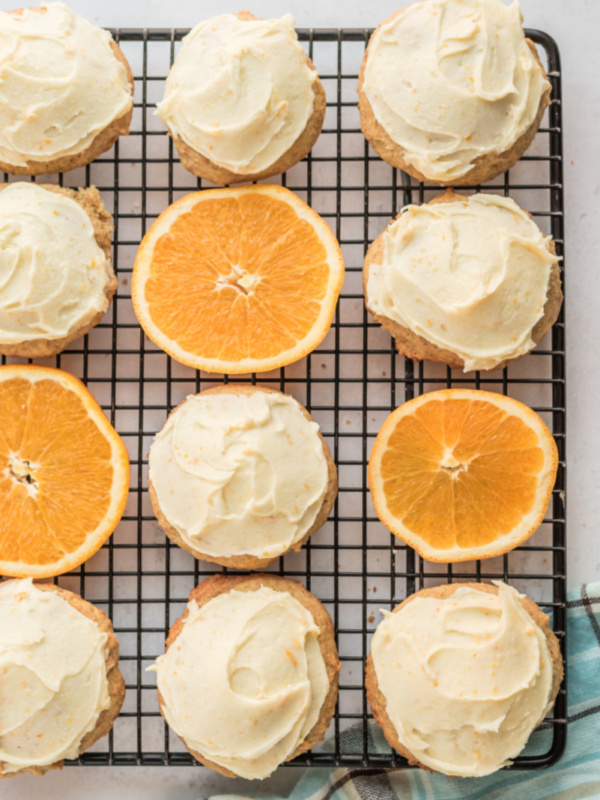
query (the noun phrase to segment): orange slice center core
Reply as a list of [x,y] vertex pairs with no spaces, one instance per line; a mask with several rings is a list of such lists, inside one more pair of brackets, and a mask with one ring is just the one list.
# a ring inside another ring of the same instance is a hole
[[446,452],[440,462],[440,468],[448,473],[451,478],[457,478],[460,472],[468,469],[468,463],[462,462],[455,458],[453,451],[446,451]]
[[245,271],[236,265],[232,265],[232,272],[225,276],[220,276],[216,282],[216,287],[233,287],[243,294],[248,295],[252,293],[260,280],[260,276]]
[[36,495],[39,488],[39,484],[36,472],[39,466],[26,459],[22,458],[16,453],[11,453],[5,470],[5,474],[12,479],[14,483],[25,487],[30,495]]

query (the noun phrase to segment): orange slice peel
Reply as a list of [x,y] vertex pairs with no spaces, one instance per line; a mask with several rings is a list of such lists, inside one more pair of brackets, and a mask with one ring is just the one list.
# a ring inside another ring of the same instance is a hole
[[542,523],[556,479],[558,452],[553,437],[542,419],[526,405],[503,395],[478,390],[450,389],[425,394],[402,405],[387,418],[377,436],[369,461],[368,476],[371,495],[377,515],[389,530],[430,561],[448,563],[493,557],[508,552],[528,539]]
[[31,365],[16,364],[0,367],[0,574],[7,576],[43,578],[61,574],[77,567],[97,551],[116,527],[124,511],[129,487],[129,462],[125,445],[85,386],[78,379],[62,370]]

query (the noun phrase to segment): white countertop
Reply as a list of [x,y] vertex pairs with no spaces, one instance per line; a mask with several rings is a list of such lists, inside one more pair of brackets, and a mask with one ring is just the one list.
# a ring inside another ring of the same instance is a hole
[[[526,26],[547,31],[557,40],[562,56],[567,287],[566,298],[567,333],[568,481],[568,586],[600,579],[600,548],[597,527],[600,510],[600,384],[597,344],[600,339],[600,269],[596,252],[598,236],[598,206],[600,202],[600,152],[598,148],[600,120],[600,54],[597,37],[600,21],[600,4],[595,0],[521,0]],[[190,800],[215,794],[267,791],[286,795],[302,770],[286,767],[261,784],[227,779],[200,768],[97,768],[68,768],[36,780],[28,776],[2,782],[1,800],[27,800],[40,792],[46,800],[167,800]],[[69,6],[98,25],[113,27],[190,27],[202,18],[246,7],[261,18],[292,12],[299,27],[373,27],[403,4],[403,0],[380,0],[375,4],[353,0],[256,0],[249,4],[228,1],[216,3],[187,0],[68,0]],[[16,3],[5,0],[4,8],[13,8]]]

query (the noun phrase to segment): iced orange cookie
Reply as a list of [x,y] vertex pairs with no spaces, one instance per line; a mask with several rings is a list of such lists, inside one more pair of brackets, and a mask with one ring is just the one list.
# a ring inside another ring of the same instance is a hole
[[124,680],[118,668],[119,645],[110,621],[102,611],[76,594],[50,583],[33,583],[31,579],[0,581],[0,647],[2,712],[0,734],[0,779],[26,773],[37,776],[63,767],[64,760],[77,757],[110,731],[122,705],[125,693]]
[[109,32],[94,25],[73,12],[63,3],[43,3],[38,7],[0,12],[0,37],[2,41],[0,52],[0,169],[14,174],[39,175],[68,171],[89,163],[111,147],[120,135],[128,134],[132,115],[134,79],[127,60]]
[[124,511],[129,486],[129,464],[125,445],[85,386],[76,378],[61,370],[29,365],[0,366],[0,574],[19,577],[50,577],[75,568],[95,553],[114,530]]
[[239,569],[260,569],[291,550],[296,551],[325,523],[337,495],[337,472],[329,449],[316,423],[305,408],[291,396],[260,386],[237,385],[228,383],[189,397],[173,411],[155,438],[149,453],[149,496],[158,522],[170,539],[200,559]]
[[0,265],[0,354],[25,358],[46,358],[60,353],[74,340],[86,334],[100,321],[107,310],[118,285],[111,262],[113,221],[95,187],[75,189],[52,185],[19,181],[0,185],[0,246],[2,250]]
[[191,591],[186,611],[172,626],[166,643],[167,649],[148,670],[156,672],[160,712],[194,757],[204,765],[226,776],[259,779],[267,778],[281,764],[307,751],[324,738],[334,712],[337,699],[340,666],[332,620],[322,603],[298,582],[277,575],[254,573],[246,576],[213,575]]
[[476,390],[449,389],[425,394],[402,405],[387,418],[377,436],[369,462],[369,486],[377,515],[390,530],[428,560],[445,563],[492,557],[509,551],[530,537],[542,522],[556,478],[559,455],[551,433],[538,415],[524,404],[503,395]]
[[279,19],[262,20],[245,10],[234,14],[223,14],[198,23],[183,40],[181,49],[169,73],[163,98],[156,110],[167,126],[179,153],[182,165],[196,175],[216,183],[227,184],[259,180],[284,172],[306,156],[314,144],[322,128],[326,109],[325,92],[314,67],[297,38],[292,15],[288,14]]
[[363,284],[366,304],[374,319],[393,335],[399,352],[412,359],[443,362],[455,370],[497,370],[528,354],[546,335],[558,318],[562,303],[560,268],[554,242],[540,230],[531,217],[510,198],[488,193],[465,196],[449,189],[426,204],[407,206],[372,243],[365,257],[363,272]]
[[564,674],[559,642],[550,627],[548,617],[533,601],[501,581],[491,585],[480,583],[453,584],[426,588],[408,597],[391,613],[386,612],[373,637],[366,667],[367,696],[375,718],[390,745],[412,764],[427,770],[464,778],[488,775],[509,764],[523,749],[531,733],[542,721],[555,701]]
[[360,72],[358,87],[362,131],[381,159],[420,180],[447,186],[484,183],[512,167],[532,143],[549,101],[551,87],[533,42],[525,37],[519,2],[507,5],[499,0],[426,0],[405,6],[383,21],[371,37]]
[[165,209],[142,240],[134,265],[132,295],[135,312],[147,336],[172,357],[189,366],[209,372],[242,373],[272,370],[298,360],[316,348],[330,329],[345,270],[339,245],[327,223],[292,192],[280,186],[261,185],[203,191],[188,195]]

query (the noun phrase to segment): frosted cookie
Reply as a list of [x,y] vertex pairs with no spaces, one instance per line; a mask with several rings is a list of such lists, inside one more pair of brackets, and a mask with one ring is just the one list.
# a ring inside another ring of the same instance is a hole
[[200,23],[183,39],[183,45],[168,76],[164,97],[157,107],[157,112],[168,128],[184,167],[196,175],[219,184],[229,184],[263,179],[284,172],[306,156],[316,141],[323,125],[326,107],[325,93],[315,68],[298,41],[291,13],[279,19],[262,20],[243,10],[237,14],[224,14]]
[[359,76],[359,106],[363,133],[379,156],[419,180],[445,185],[475,185],[489,180],[510,168],[525,152],[533,140],[549,101],[551,88],[533,42],[525,38],[518,0],[508,6],[499,0],[422,0],[396,12],[381,24],[370,39]]
[[183,617],[175,622],[169,634],[166,651],[150,669],[156,672],[160,710],[167,723],[182,739],[187,748],[199,762],[227,776],[255,779],[268,777],[282,762],[291,760],[323,739],[331,720],[337,699],[339,663],[332,620],[320,601],[297,582],[274,575],[253,574],[243,577],[213,576],[193,590]]
[[133,109],[133,76],[125,57],[108,32],[83,19],[61,3],[42,3],[39,8],[28,8],[0,13],[0,169],[15,174],[36,175],[63,172],[88,164],[113,145],[119,136],[128,133]]
[[499,369],[530,352],[550,329],[558,317],[562,303],[560,271],[553,241],[542,233],[531,217],[510,198],[489,194],[477,194],[469,197],[447,190],[428,204],[407,206],[370,246],[364,261],[363,284],[367,308],[373,316],[395,338],[398,351],[411,359],[437,361],[465,371]]
[[149,457],[149,491],[153,509],[161,526],[169,538],[199,559],[237,568],[252,569],[263,567],[291,550],[297,551],[326,520],[337,495],[337,472],[328,447],[316,422],[293,397],[263,387],[228,384],[189,397],[173,411],[152,444]]
[[428,770],[463,777],[488,775],[509,764],[522,751],[531,733],[542,721],[554,703],[563,675],[563,666],[558,641],[548,623],[548,618],[535,603],[504,583],[497,582],[495,586],[475,583],[446,585],[425,589],[409,597],[379,624],[373,637],[366,668],[367,696],[375,717],[390,745],[413,764]]
[[0,354],[30,358],[46,358],[61,352],[72,341],[82,336],[98,323],[108,308],[118,285],[111,264],[112,217],[105,209],[99,193],[94,187],[75,190],[52,185],[17,182],[9,184],[0,184]]
[[122,705],[125,692],[124,682],[117,665],[119,648],[111,623],[102,611],[75,594],[48,583],[33,583],[31,579],[0,581],[0,778],[25,773],[40,776],[50,770],[62,768],[64,759],[74,759],[110,731]]

